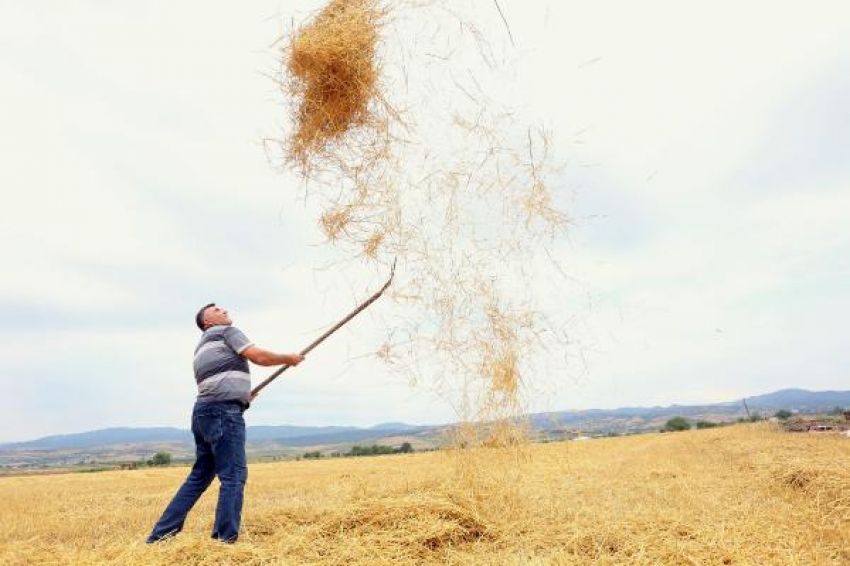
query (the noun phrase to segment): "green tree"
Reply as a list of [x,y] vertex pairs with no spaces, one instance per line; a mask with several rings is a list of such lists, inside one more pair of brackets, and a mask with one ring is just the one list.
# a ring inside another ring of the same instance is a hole
[[792,417],[792,413],[786,409],[782,409],[782,410],[777,411],[774,416],[779,419],[785,421],[783,420],[787,420]]
[[398,453],[401,450],[388,446],[374,444],[370,446],[361,446],[357,445],[353,446],[349,452],[343,455],[348,456],[366,456]]
[[684,417],[679,416],[669,419],[665,425],[664,430],[669,431],[682,431],[691,429],[691,425]]
[[410,453],[414,451],[412,445],[408,442],[404,442],[398,450],[401,453]]
[[165,452],[157,452],[150,460],[146,461],[149,466],[167,466],[171,463],[172,457],[169,453]]
[[369,454],[368,448],[359,446],[360,445],[354,445],[346,455],[353,456],[363,456]]
[[737,419],[737,423],[752,423],[759,422],[765,420],[761,414],[754,413],[747,417],[741,417]]
[[719,423],[703,420],[698,420],[695,425],[697,429],[702,429],[713,428],[719,426]]

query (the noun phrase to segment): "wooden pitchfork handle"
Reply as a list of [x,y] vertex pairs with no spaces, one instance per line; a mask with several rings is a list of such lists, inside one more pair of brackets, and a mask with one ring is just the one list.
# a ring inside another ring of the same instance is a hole
[[[300,352],[300,356],[305,356],[318,345],[338,330],[357,315],[378,299],[390,285],[394,276],[396,261],[394,260],[389,278],[383,286],[375,293],[345,317]],[[259,392],[291,366],[289,365],[283,365],[251,391],[251,399],[255,399]]]

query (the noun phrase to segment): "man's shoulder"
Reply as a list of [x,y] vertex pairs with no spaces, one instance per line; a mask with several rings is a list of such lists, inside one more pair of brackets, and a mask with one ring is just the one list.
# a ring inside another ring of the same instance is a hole
[[224,335],[229,337],[238,335],[245,336],[244,332],[237,327],[232,325],[224,327],[223,331],[222,331]]
[[235,332],[231,332],[232,326],[222,325],[217,325],[206,328],[199,339],[197,347],[203,346],[205,344],[210,342],[227,340],[231,336],[237,335],[236,333],[242,333],[237,328]]
[[222,341],[235,348],[241,347],[250,342],[247,336],[237,327],[230,325],[217,325],[206,329],[200,339],[196,348],[199,348],[205,344],[216,341]]
[[253,342],[239,329],[231,325],[224,330],[223,337],[224,341],[237,353],[240,354],[249,346],[253,345]]

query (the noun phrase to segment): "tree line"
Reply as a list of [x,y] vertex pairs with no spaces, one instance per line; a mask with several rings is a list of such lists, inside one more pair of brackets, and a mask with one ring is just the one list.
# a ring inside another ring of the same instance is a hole
[[[663,432],[671,432],[688,430],[695,426],[696,429],[702,429],[734,424],[730,422],[715,422],[703,420],[698,420],[692,425],[690,421],[683,417],[678,416],[669,419],[661,430]],[[754,414],[747,417],[742,417],[737,420],[738,423],[755,422],[766,420],[768,417],[760,414]],[[772,416],[781,421],[786,421],[793,416],[792,412],[785,409],[781,409]],[[836,406],[827,414],[832,415],[840,415],[844,414],[844,408]]]
[[[355,445],[347,452],[330,452],[329,457],[354,457],[406,453],[411,453],[415,451],[409,442],[404,442],[401,446],[396,447],[374,444],[370,446],[365,446]],[[318,459],[326,456],[320,451],[310,451],[303,454],[302,458],[307,459]]]

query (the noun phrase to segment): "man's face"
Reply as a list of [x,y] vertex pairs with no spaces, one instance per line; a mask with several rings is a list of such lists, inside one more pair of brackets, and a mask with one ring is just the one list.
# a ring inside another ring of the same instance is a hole
[[218,306],[213,306],[206,309],[205,308],[203,320],[204,319],[205,326],[228,325],[232,324],[232,320],[229,316],[228,311],[222,307]]

